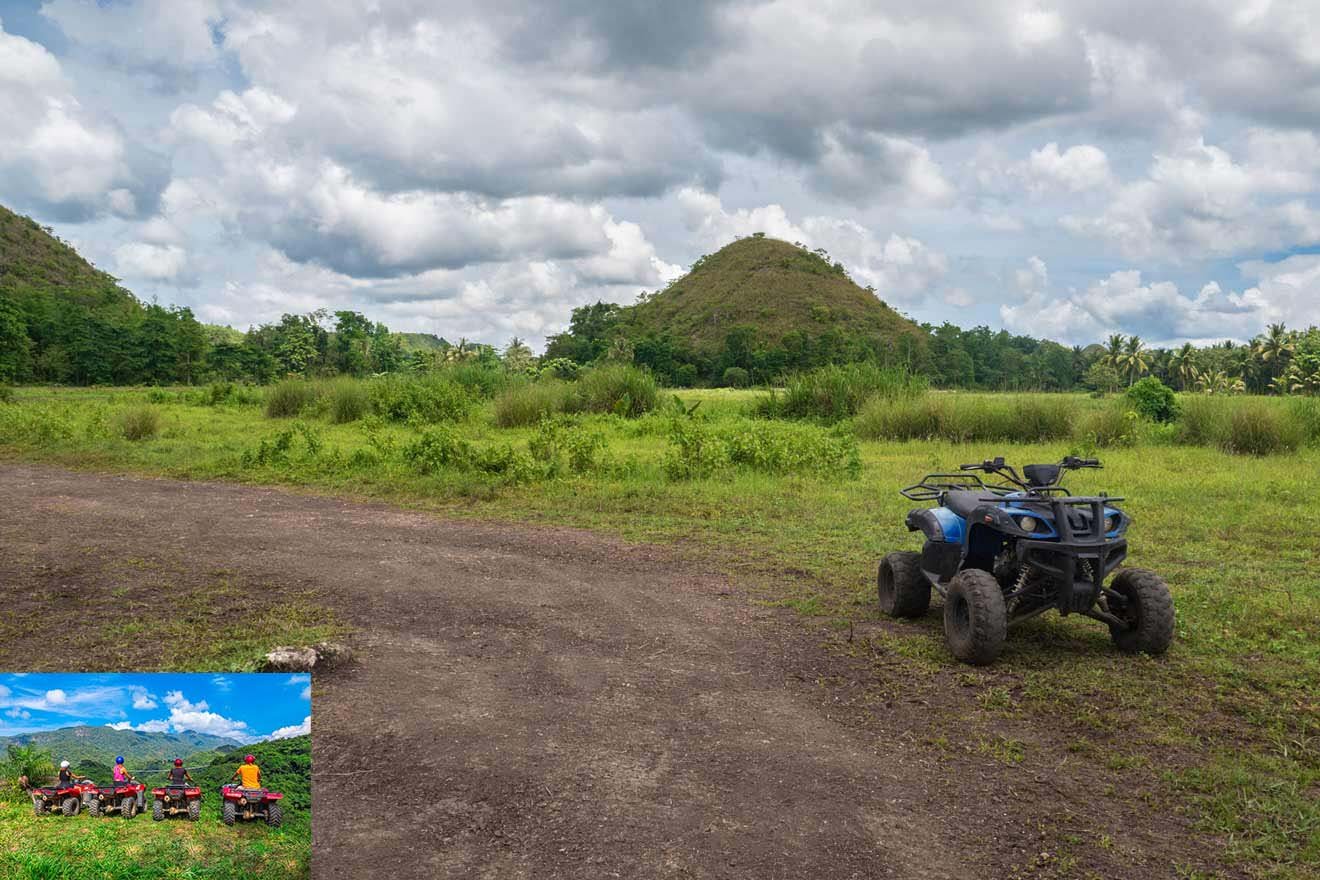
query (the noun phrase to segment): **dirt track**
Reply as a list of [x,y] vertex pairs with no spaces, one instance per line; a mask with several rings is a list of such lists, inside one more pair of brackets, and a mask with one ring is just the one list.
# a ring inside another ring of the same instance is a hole
[[[45,613],[95,613],[125,578],[115,559],[146,559],[180,590],[199,587],[217,569],[262,590],[313,592],[356,627],[357,662],[316,678],[314,710],[316,877],[941,878],[965,876],[1170,877],[1173,863],[1200,864],[1206,852],[1177,818],[1147,812],[1137,799],[1098,798],[1099,781],[1068,767],[1063,744],[1031,730],[1012,730],[1057,770],[1013,768],[970,749],[936,749],[929,744],[935,733],[958,741],[961,730],[931,727],[942,715],[914,701],[868,697],[877,670],[821,648],[822,636],[796,618],[754,606],[721,578],[677,562],[666,549],[628,545],[580,531],[441,521],[428,515],[266,489],[84,474],[0,463],[0,599],[10,608],[40,594]],[[1062,862],[1054,848],[1065,833],[1093,840],[1104,832],[1120,843],[1109,850],[1082,845]],[[0,668],[21,669],[30,648],[22,632],[0,646]],[[86,668],[86,660],[72,656],[66,668]]]

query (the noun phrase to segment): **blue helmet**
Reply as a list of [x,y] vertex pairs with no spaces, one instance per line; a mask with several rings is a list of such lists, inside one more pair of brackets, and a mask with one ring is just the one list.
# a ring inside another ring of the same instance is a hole
[[123,764],[124,760],[123,756],[117,756],[115,760],[116,765],[117,764]]

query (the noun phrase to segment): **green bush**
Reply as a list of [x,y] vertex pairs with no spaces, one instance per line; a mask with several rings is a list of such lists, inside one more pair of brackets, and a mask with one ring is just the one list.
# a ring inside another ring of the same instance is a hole
[[481,362],[469,361],[446,366],[432,375],[436,377],[456,384],[466,389],[470,396],[479,399],[490,399],[518,378],[505,371],[499,363],[490,364]]
[[368,387],[372,411],[390,421],[432,423],[462,420],[470,414],[474,403],[465,386],[440,374],[417,376],[389,375],[372,380]]
[[494,403],[494,420],[496,425],[503,428],[518,427],[536,424],[546,417],[563,412],[568,408],[571,390],[567,383],[553,378],[544,378],[537,381],[508,388],[496,397]]
[[13,388],[7,385],[0,384],[0,404],[10,404],[14,402],[15,398],[15,394]]
[[1126,398],[1137,413],[1156,422],[1167,422],[1173,420],[1178,412],[1178,404],[1174,392],[1154,376],[1149,376],[1137,382],[1127,389]]
[[606,444],[604,435],[599,432],[589,431],[572,419],[561,417],[543,420],[538,426],[537,432],[529,441],[529,450],[533,458],[544,465],[548,476],[555,477],[567,471],[576,474],[588,473],[597,469],[602,464],[600,455]]
[[363,383],[350,378],[341,378],[332,383],[329,394],[330,406],[330,418],[333,423],[338,424],[350,423],[361,419],[370,409],[370,397]]
[[634,419],[656,407],[658,396],[658,386],[652,374],[644,368],[626,364],[608,364],[595,367],[582,373],[574,386],[569,406],[572,411],[581,412],[609,413]]
[[316,390],[307,380],[297,379],[286,379],[270,387],[266,392],[265,415],[271,418],[284,418],[297,416],[306,408],[314,403],[316,396]]
[[984,441],[1043,442],[1071,436],[1076,415],[1074,402],[1068,398],[1043,395],[987,398],[945,394],[926,394],[918,397],[898,398],[876,397],[867,402],[854,421],[854,427],[859,435],[868,439],[940,439],[959,443]]
[[1238,454],[1264,455],[1296,451],[1303,439],[1299,426],[1288,418],[1286,412],[1263,401],[1239,401],[1230,413],[1225,436],[1221,439],[1220,446],[1227,451]]
[[684,363],[675,370],[673,376],[673,380],[676,387],[685,388],[690,388],[697,384],[699,377],[699,373],[697,368],[694,364],[688,363]]
[[1320,443],[1320,399],[1312,397],[1297,397],[1289,401],[1288,408],[1288,416],[1296,426],[1300,436],[1305,443],[1314,444]]
[[121,436],[130,441],[134,442],[149,439],[157,435],[160,428],[160,415],[158,410],[153,407],[144,405],[131,407],[119,413],[116,420],[117,427]]
[[506,443],[480,448],[457,436],[449,428],[439,427],[424,431],[417,440],[403,448],[403,457],[420,473],[429,475],[448,470],[463,472],[476,472],[499,476],[510,482],[530,482],[535,476],[535,466],[529,456],[517,452]]
[[579,376],[580,368],[576,362],[568,358],[553,358],[544,362],[540,369],[540,376],[570,381],[574,380]]
[[727,368],[724,372],[722,379],[722,383],[725,387],[740,388],[747,387],[750,383],[750,375],[746,369],[734,366]]
[[796,425],[741,419],[734,421],[714,422],[700,418],[676,417],[671,423],[669,448],[664,459],[664,470],[671,479],[680,480],[704,478],[726,470],[742,469],[772,474],[812,474],[822,478],[855,479],[861,472],[860,452],[854,435],[836,427],[832,429],[811,425]]
[[1235,406],[1236,402],[1225,398],[1206,395],[1190,395],[1184,397],[1181,404],[1177,438],[1178,442],[1189,445],[1219,445],[1228,436],[1229,409]]
[[235,386],[233,382],[225,381],[220,382],[213,382],[207,388],[204,395],[204,402],[210,406],[217,406],[227,402],[234,396]]
[[870,398],[901,399],[921,396],[927,389],[926,379],[901,369],[881,367],[870,363],[855,363],[844,365],[829,365],[790,377],[783,395],[773,393],[757,403],[757,412],[763,416],[799,419],[814,419],[830,424],[855,416]]

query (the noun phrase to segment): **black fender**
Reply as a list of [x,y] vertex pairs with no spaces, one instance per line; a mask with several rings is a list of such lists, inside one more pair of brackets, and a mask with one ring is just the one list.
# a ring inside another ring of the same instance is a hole
[[941,581],[948,581],[957,573],[961,565],[963,549],[959,544],[948,541],[943,529],[933,511],[929,507],[910,510],[905,521],[909,531],[920,531],[925,535],[926,539],[922,552],[921,567],[927,572],[934,575]]

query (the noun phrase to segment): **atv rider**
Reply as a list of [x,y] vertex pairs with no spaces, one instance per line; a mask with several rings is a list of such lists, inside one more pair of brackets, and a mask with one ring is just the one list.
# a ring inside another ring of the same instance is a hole
[[184,787],[186,783],[193,783],[191,776],[184,766],[181,759],[176,758],[173,763],[173,767],[168,772],[168,785],[171,787]]
[[240,765],[231,777],[231,781],[236,778],[240,779],[239,788],[249,790],[261,790],[261,771],[253,755],[249,754],[244,757],[244,763]]
[[[113,777],[116,786],[136,782],[135,778],[125,769],[123,756],[117,756],[113,770]],[[140,812],[145,808],[145,789],[137,792],[137,807]]]
[[74,786],[74,775],[70,768],[70,764],[66,759],[60,762],[57,780],[59,789],[66,789]]

